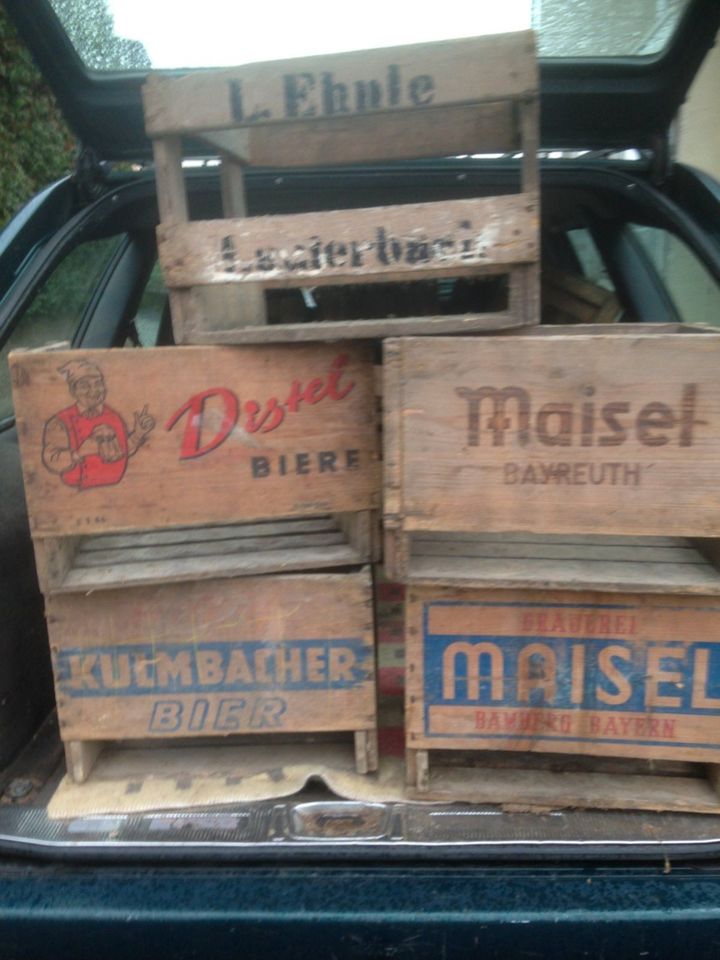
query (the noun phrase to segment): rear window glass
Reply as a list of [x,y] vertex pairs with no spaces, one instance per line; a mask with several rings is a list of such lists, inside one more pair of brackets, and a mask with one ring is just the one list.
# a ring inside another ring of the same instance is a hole
[[538,32],[540,55],[547,57],[653,56],[665,49],[689,0],[536,0],[507,0],[503,3],[415,4],[410,7],[401,0],[368,0],[358,9],[353,8],[351,26],[334,1],[316,0],[311,11],[305,5],[279,0],[273,5],[271,18],[248,16],[247,7],[232,0],[205,0],[200,16],[196,4],[178,4],[173,0],[51,0],[52,6],[85,65],[93,71],[115,71],[229,66],[242,63],[489,34],[532,28]]

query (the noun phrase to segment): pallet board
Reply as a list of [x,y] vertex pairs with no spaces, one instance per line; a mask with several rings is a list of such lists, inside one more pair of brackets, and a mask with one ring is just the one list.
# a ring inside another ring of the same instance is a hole
[[[720,390],[715,369],[720,359],[720,336],[648,334],[575,335],[391,340],[385,343],[384,419],[386,552],[393,575],[413,578],[409,558],[419,555],[420,534],[467,533],[717,537],[720,533],[720,502],[715,494],[720,460]],[[432,579],[442,583],[441,569]]]
[[410,587],[406,612],[406,719],[410,779],[419,790],[427,786],[432,750],[511,751],[717,763],[720,758],[720,607],[717,599],[683,595],[611,594],[596,592],[455,589],[438,587]]
[[362,511],[377,507],[379,491],[377,432],[372,360],[368,351],[359,346],[301,345],[282,348],[205,348],[16,353],[11,356],[14,396],[31,527],[35,537],[62,537],[196,525],[229,524],[259,519],[302,517]]
[[66,745],[70,772],[77,781],[85,779],[105,741],[248,735],[283,737],[290,734],[347,731],[356,733],[360,773],[377,766],[374,632],[370,570],[366,568],[355,573],[278,575],[101,591],[79,596],[52,596],[46,602],[61,735]]

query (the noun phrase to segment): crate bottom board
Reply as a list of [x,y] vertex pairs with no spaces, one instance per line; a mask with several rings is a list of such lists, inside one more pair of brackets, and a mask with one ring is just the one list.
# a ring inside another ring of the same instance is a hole
[[[288,756],[302,758],[306,750],[313,758],[318,750],[334,749],[338,742],[338,733],[314,735],[263,735],[234,737],[230,743],[219,746],[215,743],[195,746],[187,739],[181,747],[171,742],[139,742],[135,746],[124,742],[111,742],[92,740],[65,742],[66,764],[69,778],[76,784],[85,783],[101,759],[108,754],[126,753],[151,757],[148,768],[154,775],[169,752],[183,763],[183,749],[190,762],[184,772],[178,775],[180,780],[188,780],[207,772],[209,757],[223,757],[223,749],[227,756],[239,756],[241,763],[249,757],[253,757],[252,768],[255,775],[264,775],[272,780],[277,779],[280,760]],[[376,771],[378,767],[378,737],[376,729],[351,731],[345,739],[351,747],[355,773],[363,775]]]
[[716,595],[720,592],[720,575],[717,562],[703,554],[696,541],[678,537],[643,537],[595,535],[502,533],[488,534],[428,532],[409,533],[407,545],[407,582],[414,584],[439,584],[462,587],[564,590],[591,590],[612,592],[673,593]]
[[545,812],[564,809],[638,810],[711,814],[720,814],[720,765],[641,761],[617,761],[609,763],[601,758],[584,763],[585,758],[546,756],[543,763],[533,762],[539,758],[500,754],[472,755],[455,754],[449,761],[441,751],[408,750],[406,758],[407,794],[409,799],[439,802],[457,802],[500,805],[508,812]]

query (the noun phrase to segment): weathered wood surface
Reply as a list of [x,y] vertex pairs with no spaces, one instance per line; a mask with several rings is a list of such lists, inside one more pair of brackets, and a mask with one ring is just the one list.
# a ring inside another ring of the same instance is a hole
[[47,610],[61,733],[65,742],[335,731],[374,731],[376,726],[374,637],[370,572],[367,568],[358,573],[259,577],[92,593],[83,597],[59,596],[48,599]]
[[544,267],[542,271],[542,288],[543,322],[549,324],[579,323],[584,324],[602,324],[617,323],[624,312],[615,293],[584,278],[565,271]]
[[[445,802],[459,801],[478,805],[499,804],[508,812],[530,812],[541,813],[565,809],[640,810],[665,812],[720,814],[720,800],[708,774],[714,765],[695,764],[694,776],[666,776],[660,772],[607,774],[603,771],[562,771],[557,760],[551,770],[511,768],[495,765],[494,754],[485,763],[464,767],[448,766],[436,759],[436,754],[431,752],[428,775],[419,787],[416,779],[408,790],[409,797],[426,801]],[[411,754],[427,755],[427,751],[407,751]]]
[[289,122],[360,117],[385,112],[412,111],[421,114],[430,109],[483,101],[524,98],[537,93],[538,77],[532,32],[506,34],[252,64],[226,70],[195,72],[184,77],[152,75],[144,89],[145,125],[150,137]]
[[539,215],[537,194],[516,195],[382,207],[212,221],[161,224],[158,229],[159,255],[168,287],[185,288],[203,284],[260,283],[268,289],[316,285],[422,279],[427,277],[464,276],[501,270],[511,264],[536,262],[539,255]]
[[74,552],[67,558],[63,568],[49,567],[45,557],[38,554],[38,568],[45,570],[41,580],[45,593],[81,593],[101,589],[123,589],[130,586],[202,579],[352,566],[377,559],[377,543],[369,528],[377,522],[369,512],[364,511],[326,519],[300,520],[295,519],[233,526],[188,528],[164,531],[76,538],[44,538],[35,540],[52,558],[52,546],[65,544],[67,539],[73,540]]
[[497,750],[716,762],[720,756],[720,609],[715,598],[650,596],[635,594],[470,590],[411,587],[408,592],[406,626],[406,711],[408,747],[413,750]]
[[[87,351],[11,355],[11,362],[17,418],[31,528],[37,538],[149,529],[366,510],[376,505],[379,493],[376,408],[371,353],[357,345],[297,345],[282,349],[257,347]],[[95,392],[83,396],[83,383]]]
[[[183,342],[195,344],[226,344],[285,343],[373,339],[411,335],[462,333],[484,334],[521,328],[527,330],[528,320],[524,313],[516,314],[505,311],[471,314],[335,321],[331,320],[303,323],[239,326],[232,328],[218,328],[213,317],[193,310],[182,332]],[[201,288],[207,290],[224,289],[219,287]]]
[[594,536],[580,537],[541,535],[417,533],[409,536],[405,578],[409,583],[442,584],[446,585],[546,589],[600,590],[613,592],[633,590],[656,593],[720,595],[720,575],[717,564],[708,560],[689,540],[651,537],[633,538]]
[[385,417],[385,522],[390,531],[434,531],[620,534],[627,535],[720,536],[720,500],[717,496],[717,478],[720,467],[720,385],[717,378],[720,336],[610,335],[600,336],[495,337],[427,340],[411,338],[386,342]]
[[[526,147],[516,120],[517,114],[514,100],[504,100],[486,103],[424,108],[421,114],[416,111],[345,116],[247,127],[240,130],[204,132],[198,136],[215,151],[226,153],[255,166],[290,167],[316,166],[464,155],[487,151],[510,152]],[[534,151],[532,163],[538,169]]]

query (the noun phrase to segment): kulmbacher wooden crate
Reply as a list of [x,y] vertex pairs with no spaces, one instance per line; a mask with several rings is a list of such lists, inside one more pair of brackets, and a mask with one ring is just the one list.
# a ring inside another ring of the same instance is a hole
[[273,575],[140,587],[47,598],[47,612],[61,735],[65,743],[69,773],[82,783],[104,745],[120,740],[177,741],[188,738],[276,737],[346,731],[354,735],[357,772],[365,773],[377,767],[374,623],[370,569],[350,573]]
[[[227,343],[348,338],[495,329],[538,322],[538,74],[532,33],[525,32],[250,65],[191,77],[151,76],[144,90],[146,128],[154,146],[160,212],[159,253],[171,299],[176,343]],[[359,210],[324,211],[286,216],[248,217],[243,170],[248,165],[292,166],[346,164],[484,152],[523,152],[521,194]],[[458,304],[455,314],[405,317],[389,304],[387,314],[297,322],[268,316],[265,290],[313,288],[488,276],[505,276],[507,284],[499,303]],[[224,220],[190,222],[182,169],[183,141],[189,138],[220,154]]]
[[[718,575],[704,556],[720,532],[720,501],[716,495],[720,445],[720,388],[716,373],[720,357],[720,336],[713,333],[656,333],[568,334],[514,337],[389,340],[385,345],[384,423],[386,563],[390,576],[411,582],[473,586],[544,587],[717,593]],[[648,537],[664,537],[662,558],[658,550],[642,552]]]
[[[533,763],[535,753],[711,763],[708,778],[717,785],[720,756],[720,608],[716,597],[587,592],[410,587],[406,615],[406,712],[409,783],[422,793],[449,798],[523,805],[631,806],[634,786],[637,805],[660,809],[719,809],[717,796],[700,799],[695,787],[684,797],[685,780],[655,779],[655,799],[648,798],[648,778],[606,775],[609,768],[600,766],[595,780],[556,772]],[[472,770],[472,757],[463,777],[444,751],[522,751],[514,778],[507,763],[489,758]],[[432,773],[435,756],[451,764]],[[557,763],[555,771],[572,770],[571,764]]]
[[374,513],[379,497],[376,406],[372,357],[363,346],[302,345],[286,347],[205,348],[14,353],[10,361],[29,515],[43,592],[80,591],[180,580],[355,565],[374,559],[377,548]]

